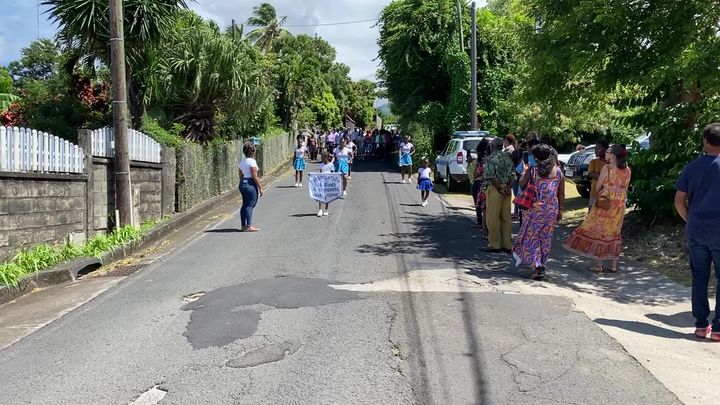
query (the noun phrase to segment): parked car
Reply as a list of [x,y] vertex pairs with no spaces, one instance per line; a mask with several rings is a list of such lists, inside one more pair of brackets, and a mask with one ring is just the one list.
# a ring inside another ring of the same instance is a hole
[[476,148],[480,141],[485,138],[492,138],[488,131],[456,131],[451,139],[442,151],[438,151],[434,169],[435,183],[445,181],[449,192],[460,190],[459,184],[468,181],[467,166],[467,154],[470,153],[473,158],[477,158]]
[[[588,171],[590,162],[595,158],[595,145],[587,147],[585,150],[577,152],[571,155],[564,167],[565,178],[574,184],[578,192],[584,199],[590,197],[592,179],[588,177],[589,171]],[[641,149],[648,150],[650,147],[650,136],[646,134],[634,140],[640,145]],[[627,149],[631,152],[631,147]]]

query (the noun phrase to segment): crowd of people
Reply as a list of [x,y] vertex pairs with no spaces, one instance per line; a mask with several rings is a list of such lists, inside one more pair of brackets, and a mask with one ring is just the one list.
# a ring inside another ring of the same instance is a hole
[[[483,229],[487,242],[487,251],[493,253],[505,253],[513,256],[516,266],[529,266],[529,278],[540,281],[545,277],[546,265],[552,246],[554,231],[558,220],[562,219],[565,202],[565,180],[556,151],[536,133],[530,132],[526,141],[509,134],[505,138],[484,139],[477,146],[477,159],[469,162],[468,171],[476,214],[476,222],[473,226]],[[593,181],[593,196],[586,219],[573,233],[563,245],[569,251],[595,260],[596,264],[590,268],[595,271],[617,271],[617,262],[621,249],[621,232],[631,171],[627,164],[627,150],[624,145],[615,145],[611,148],[604,142],[600,142],[596,150],[598,156],[591,164],[590,170]],[[516,239],[512,239],[512,222],[514,218],[521,223]],[[610,262],[611,266],[607,268],[603,267],[604,260]]]

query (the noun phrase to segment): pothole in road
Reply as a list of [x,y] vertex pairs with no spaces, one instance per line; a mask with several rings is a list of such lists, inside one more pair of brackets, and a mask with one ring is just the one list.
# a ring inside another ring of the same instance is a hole
[[288,277],[257,280],[234,286],[226,287],[208,292],[183,306],[183,310],[192,312],[184,334],[195,350],[211,347],[223,347],[237,340],[251,337],[256,333],[263,311],[270,309],[291,309],[305,307],[316,307],[356,300],[361,298],[358,292],[338,290],[329,286],[329,281],[320,279]]
[[206,292],[202,291],[200,292],[193,293],[183,296],[182,298],[186,303],[190,303],[196,301],[206,294]]
[[226,364],[227,367],[236,368],[247,368],[275,362],[283,360],[288,356],[296,352],[302,345],[298,340],[289,340],[284,342],[269,345],[254,349],[234,359],[229,360]]

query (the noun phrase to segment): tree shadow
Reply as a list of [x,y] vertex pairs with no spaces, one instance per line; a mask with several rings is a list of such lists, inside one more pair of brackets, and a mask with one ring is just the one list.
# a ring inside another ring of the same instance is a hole
[[[476,229],[469,228],[467,224],[473,220],[469,215],[452,210],[447,210],[443,218],[433,218],[424,213],[408,211],[396,214],[399,227],[403,231],[379,237],[394,237],[398,242],[391,244],[383,243],[363,245],[357,248],[359,253],[387,256],[400,252],[407,258],[411,270],[423,270],[439,268],[465,268],[468,274],[484,279],[492,279],[495,284],[510,283],[526,276],[524,269],[516,270],[512,256],[484,252],[487,242]],[[571,232],[571,228],[558,227],[555,233],[554,244],[547,267],[547,282],[582,293],[600,296],[621,303],[642,303],[648,305],[661,305],[669,302],[682,302],[688,299],[687,290],[666,277],[639,264],[623,259],[619,260],[619,272],[597,274],[589,270],[593,262],[565,250],[560,246]]]

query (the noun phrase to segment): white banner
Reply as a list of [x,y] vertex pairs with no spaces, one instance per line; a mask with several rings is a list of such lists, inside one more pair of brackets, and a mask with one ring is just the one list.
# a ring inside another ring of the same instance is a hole
[[329,203],[342,197],[342,173],[309,173],[309,194],[311,199],[323,203]]

